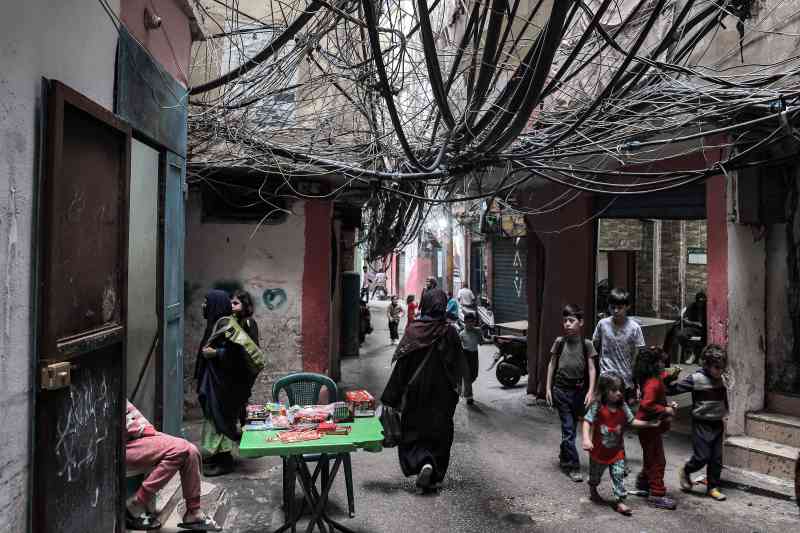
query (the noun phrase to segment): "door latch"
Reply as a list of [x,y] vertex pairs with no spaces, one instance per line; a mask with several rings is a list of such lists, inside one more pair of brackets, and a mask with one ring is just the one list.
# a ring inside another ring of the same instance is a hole
[[45,390],[55,390],[68,387],[71,383],[71,363],[67,362],[53,363],[41,368],[41,388]]

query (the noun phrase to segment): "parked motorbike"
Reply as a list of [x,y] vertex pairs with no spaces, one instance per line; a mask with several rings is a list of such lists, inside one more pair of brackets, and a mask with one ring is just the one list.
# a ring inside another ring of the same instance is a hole
[[498,351],[495,355],[491,366],[487,370],[491,370],[496,367],[496,376],[498,380],[503,387],[511,387],[517,384],[522,376],[528,374],[527,363],[527,337],[510,335],[499,335],[493,337],[493,342],[498,349]]

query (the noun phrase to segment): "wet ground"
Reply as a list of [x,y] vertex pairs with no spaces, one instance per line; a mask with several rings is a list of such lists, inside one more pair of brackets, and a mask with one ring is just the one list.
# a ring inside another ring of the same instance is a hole
[[[356,517],[348,520],[343,476],[338,477],[331,496],[331,515],[353,530],[363,533],[539,531],[621,532],[756,531],[795,532],[800,525],[796,503],[729,488],[726,502],[714,502],[698,494],[679,492],[675,470],[691,453],[687,435],[673,433],[666,436],[668,467],[666,478],[668,489],[679,505],[677,511],[652,510],[642,498],[630,497],[633,517],[624,517],[603,506],[589,502],[587,483],[575,483],[563,475],[556,464],[560,431],[556,412],[544,406],[526,406],[524,384],[512,389],[501,389],[492,372],[486,371],[494,349],[490,344],[480,349],[481,371],[475,387],[475,406],[469,407],[462,402],[456,410],[456,434],[448,476],[437,495],[416,496],[413,480],[402,477],[394,448],[378,453],[359,452],[352,455],[356,501]],[[220,515],[226,531],[246,533],[273,531],[284,521],[280,506],[281,460],[268,458],[240,461],[236,474],[208,480],[225,489],[225,509]],[[391,353],[382,302],[372,307],[374,332],[366,338],[360,357],[342,361],[343,387],[364,387],[378,397],[389,374]],[[637,436],[631,432],[626,439],[628,459],[635,474],[642,461]],[[610,485],[604,481],[600,493],[610,497]]]

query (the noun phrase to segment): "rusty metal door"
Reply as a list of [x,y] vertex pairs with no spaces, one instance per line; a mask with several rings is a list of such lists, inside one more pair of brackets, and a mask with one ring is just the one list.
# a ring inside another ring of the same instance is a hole
[[33,531],[38,532],[120,532],[124,529],[123,511],[124,455],[125,312],[128,217],[128,193],[131,135],[130,128],[112,113],[60,83],[48,81],[45,135],[45,164],[40,186],[37,339],[37,373],[34,418]]

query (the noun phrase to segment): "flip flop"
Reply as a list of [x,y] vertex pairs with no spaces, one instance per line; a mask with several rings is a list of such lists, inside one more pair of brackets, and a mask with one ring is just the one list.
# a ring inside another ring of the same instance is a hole
[[611,506],[614,510],[614,511],[625,516],[632,516],[632,509],[620,503],[617,503]]
[[146,513],[135,516],[127,509],[126,510],[125,517],[126,529],[132,530],[145,531],[160,529],[162,525],[158,519]]
[[190,522],[183,522],[178,524],[177,527],[183,529],[191,531],[207,531],[218,532],[224,530],[210,517],[206,516],[203,520]]

